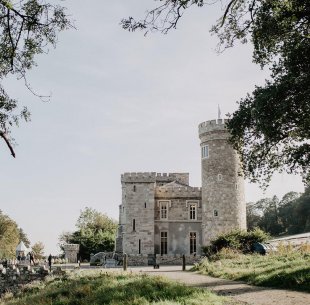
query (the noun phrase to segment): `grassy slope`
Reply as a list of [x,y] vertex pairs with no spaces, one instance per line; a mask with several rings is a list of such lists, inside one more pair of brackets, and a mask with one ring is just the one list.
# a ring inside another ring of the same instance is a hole
[[1,304],[14,305],[34,305],[46,304],[53,305],[73,305],[86,304],[90,305],[103,304],[113,304],[118,305],[125,304],[132,305],[137,304],[141,305],[148,304],[154,304],[171,305],[176,304],[199,305],[203,304],[214,305],[221,305],[236,304],[226,298],[217,296],[205,290],[189,287],[157,277],[151,277],[144,275],[128,275],[120,273],[116,274],[97,271],[92,273],[83,271],[79,272],[71,273],[68,277],[60,279],[50,278],[48,282],[30,285],[19,297],[5,300]]
[[281,254],[277,253],[264,256],[258,255],[250,255],[235,254],[229,253],[222,253],[218,255],[217,260],[213,261],[205,260],[196,268],[206,274],[216,277],[220,277],[228,279],[239,280],[259,286],[282,288],[310,292],[310,253],[291,252]]

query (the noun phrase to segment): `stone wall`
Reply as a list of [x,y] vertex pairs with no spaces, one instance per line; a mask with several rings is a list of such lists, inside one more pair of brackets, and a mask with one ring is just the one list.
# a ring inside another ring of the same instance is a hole
[[3,293],[10,292],[15,293],[19,291],[22,286],[33,281],[38,280],[43,280],[47,276],[49,272],[44,266],[35,268],[28,266],[21,267],[19,268],[14,265],[9,266],[6,268],[0,263],[0,297]]
[[77,257],[79,252],[79,244],[64,244],[63,246],[65,254],[65,259],[70,263],[77,263],[78,259]]
[[[157,255],[156,258],[156,264],[163,265],[182,265],[183,259],[182,260],[182,255],[176,255],[172,256],[168,255],[163,255],[161,256]],[[147,266],[148,264],[148,256],[146,255],[128,255],[128,266]],[[196,263],[199,263],[203,257],[198,255],[194,256],[195,255],[186,255],[185,258],[186,265],[192,265]]]
[[138,173],[128,174],[129,173],[122,175],[122,214],[121,219],[122,221],[120,230],[123,238],[122,242],[123,246],[122,252],[133,254],[145,254],[154,253],[154,203],[155,173]]
[[244,194],[244,182],[239,157],[237,153],[228,142],[229,134],[225,126],[225,120],[213,120],[204,122],[199,125],[199,135],[201,142],[201,147],[208,145],[208,157],[201,158],[202,180],[202,199],[203,215],[202,224],[203,244],[208,245],[212,239],[219,234],[234,228],[246,229],[246,208]]

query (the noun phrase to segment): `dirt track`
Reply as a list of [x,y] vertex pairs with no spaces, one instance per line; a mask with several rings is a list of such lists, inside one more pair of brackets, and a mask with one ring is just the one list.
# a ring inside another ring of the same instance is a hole
[[195,272],[182,272],[180,266],[161,266],[160,269],[154,269],[151,267],[142,267],[130,268],[127,270],[134,272],[144,272],[153,275],[164,276],[168,278],[182,282],[190,286],[207,288],[221,295],[229,296],[245,304],[258,305],[269,305],[273,304],[284,305],[310,305],[310,294],[308,293],[299,292],[284,290],[259,287],[252,286],[239,282],[215,278],[199,274]]

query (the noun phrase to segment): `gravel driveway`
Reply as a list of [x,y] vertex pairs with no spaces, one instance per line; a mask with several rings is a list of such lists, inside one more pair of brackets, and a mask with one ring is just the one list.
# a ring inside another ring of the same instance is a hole
[[284,290],[267,288],[252,286],[240,282],[227,280],[223,279],[215,278],[189,271],[183,272],[180,266],[160,266],[160,269],[154,269],[151,267],[140,267],[128,268],[128,271],[137,272],[143,272],[152,275],[164,276],[170,279],[178,281],[190,286],[207,288],[220,295],[229,296],[245,304],[262,305],[269,305],[273,304],[282,305],[310,305],[310,294],[308,293],[299,292]]

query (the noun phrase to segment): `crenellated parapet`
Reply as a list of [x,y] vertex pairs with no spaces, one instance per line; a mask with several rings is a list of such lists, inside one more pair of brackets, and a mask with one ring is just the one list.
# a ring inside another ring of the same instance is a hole
[[156,182],[159,183],[168,183],[174,181],[187,185],[189,184],[189,173],[157,173],[156,178]]
[[156,183],[154,182],[161,183],[168,183],[173,181],[177,181],[183,184],[188,185],[189,181],[189,173],[167,173],[145,172],[128,172],[121,175],[121,182],[130,183]]
[[187,186],[181,187],[168,187],[162,186],[164,187],[160,187],[156,188],[155,193],[155,197],[158,198],[201,198],[201,188],[199,187],[185,187]]
[[226,130],[226,123],[230,120],[226,119],[219,119],[217,120],[211,120],[200,123],[198,127],[199,133],[199,135],[206,133],[215,131],[220,130]]
[[121,182],[130,183],[155,183],[156,179],[156,173],[154,172],[128,172],[121,175]]

